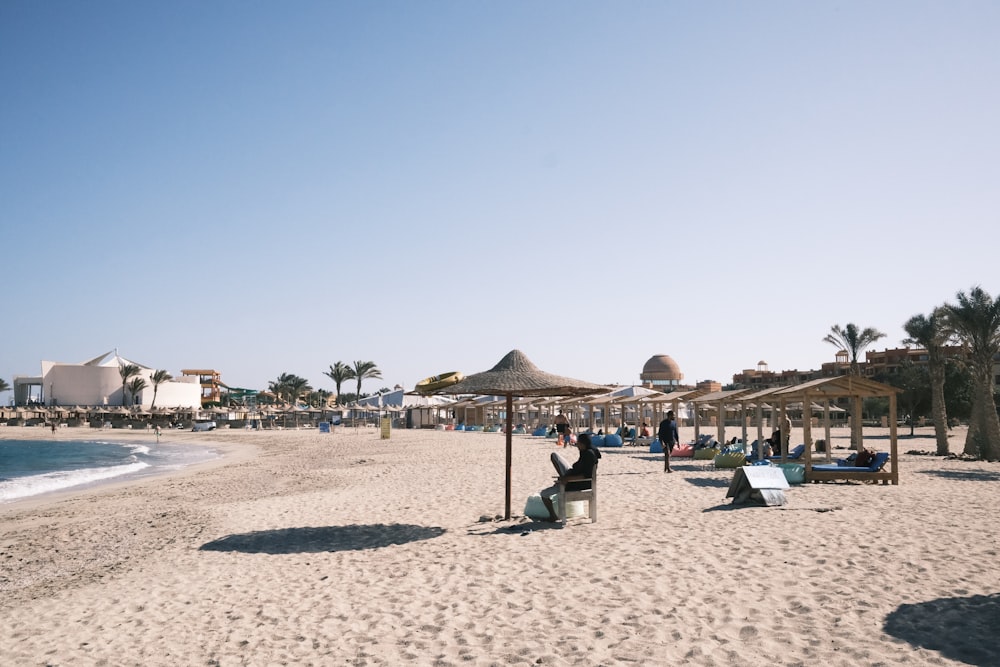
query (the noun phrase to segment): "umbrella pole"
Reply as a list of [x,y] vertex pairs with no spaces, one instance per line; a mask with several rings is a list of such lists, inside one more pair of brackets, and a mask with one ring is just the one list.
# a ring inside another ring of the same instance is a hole
[[512,425],[513,395],[509,392],[506,396],[507,423],[506,436],[506,476],[505,499],[505,520],[510,520],[511,514],[511,484],[512,462]]

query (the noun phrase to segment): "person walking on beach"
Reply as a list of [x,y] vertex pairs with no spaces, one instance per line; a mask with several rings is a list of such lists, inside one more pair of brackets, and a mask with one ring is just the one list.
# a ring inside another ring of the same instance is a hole
[[665,472],[672,473],[670,465],[670,453],[679,440],[678,431],[673,411],[668,411],[665,418],[660,422],[658,430],[658,437],[664,454],[665,466]]
[[557,446],[561,447],[570,445],[570,427],[568,419],[560,412],[558,412],[555,421],[555,425],[557,433]]

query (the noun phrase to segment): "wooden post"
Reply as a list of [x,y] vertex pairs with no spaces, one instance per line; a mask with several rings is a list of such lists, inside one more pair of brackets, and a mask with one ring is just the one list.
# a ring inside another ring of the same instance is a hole
[[694,433],[695,441],[697,442],[700,436],[699,413],[698,404],[693,402],[692,401],[693,409]]
[[898,454],[897,431],[897,398],[896,393],[894,390],[889,397],[890,436],[890,452],[891,474],[891,484],[898,485]]
[[744,451],[746,451],[747,444],[747,427],[745,411],[746,405],[745,401],[740,401],[740,418],[742,430],[741,435]]
[[828,464],[832,462],[831,422],[830,411],[830,400],[826,398],[824,405],[824,413],[825,427],[824,431],[826,444],[826,460]]
[[717,438],[720,444],[726,444],[725,427],[725,399],[720,399],[717,406]]
[[803,429],[804,433],[803,437],[805,446],[807,451],[812,449],[813,445],[811,431],[811,423],[812,419],[811,414],[811,398],[807,391],[803,396]]
[[763,412],[762,401],[758,397],[756,405],[757,435],[758,445],[761,449],[758,451],[762,451],[763,445]]
[[852,433],[856,451],[860,452],[863,447],[863,400],[860,394],[852,397],[854,404],[854,412],[855,418],[852,427]]
[[513,427],[512,423],[513,399],[512,394],[508,393],[506,396],[507,424],[506,437],[506,459],[505,463],[506,471],[505,498],[505,520],[509,520],[511,515],[511,486],[512,464],[512,433]]

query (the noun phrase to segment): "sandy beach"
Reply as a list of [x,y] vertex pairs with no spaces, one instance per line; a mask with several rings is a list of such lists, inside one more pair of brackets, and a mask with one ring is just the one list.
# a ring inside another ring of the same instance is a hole
[[[599,522],[576,518],[563,529],[522,517],[526,498],[551,482],[553,440],[514,436],[512,521],[504,521],[503,434],[397,430],[385,441],[372,429],[341,429],[330,435],[312,431],[169,433],[171,440],[210,443],[228,452],[223,459],[165,477],[0,506],[0,656],[7,665],[844,665],[994,665],[1000,652],[1000,578],[997,573],[1000,465],[913,454],[901,455],[899,486],[835,483],[794,486],[785,507],[733,507],[725,497],[733,470],[714,470],[710,461],[674,460],[675,473],[663,474],[661,457],[637,448],[604,449],[601,462]],[[900,439],[900,452],[935,450],[931,428]],[[42,429],[0,428],[0,438],[49,437]],[[866,429],[867,445],[886,449],[885,432]],[[57,437],[87,439],[87,430],[62,429]],[[965,430],[953,431],[952,452],[961,452]],[[846,447],[848,432],[835,429],[834,448]],[[101,432],[101,438],[135,435]]]

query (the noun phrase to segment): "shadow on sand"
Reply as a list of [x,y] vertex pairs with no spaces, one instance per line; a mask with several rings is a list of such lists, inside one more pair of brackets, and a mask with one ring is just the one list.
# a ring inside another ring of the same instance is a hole
[[481,524],[471,528],[468,532],[469,535],[477,535],[481,536],[490,535],[516,535],[525,536],[531,533],[535,532],[551,530],[562,530],[565,526],[560,522],[552,522],[526,519],[514,523],[488,524]]
[[938,652],[945,658],[973,665],[996,665],[1000,650],[1000,594],[980,595],[958,598],[941,598],[920,603],[900,605],[895,611],[887,615],[883,628],[886,633],[913,645]]
[[364,525],[289,528],[259,531],[225,536],[202,545],[199,549],[205,551],[281,554],[351,551],[377,548],[435,538],[446,532],[444,528],[402,524],[372,524]]
[[731,479],[715,478],[699,478],[689,477],[684,480],[692,485],[699,487],[724,488],[728,488],[731,483]]
[[727,501],[726,503],[705,508],[701,511],[704,513],[722,511],[732,511],[748,509],[773,509],[760,504],[754,503],[733,504]]
[[937,470],[927,470],[925,471],[919,471],[919,474],[931,475],[951,480],[972,481],[1000,481],[1000,472],[977,470],[979,471]]

